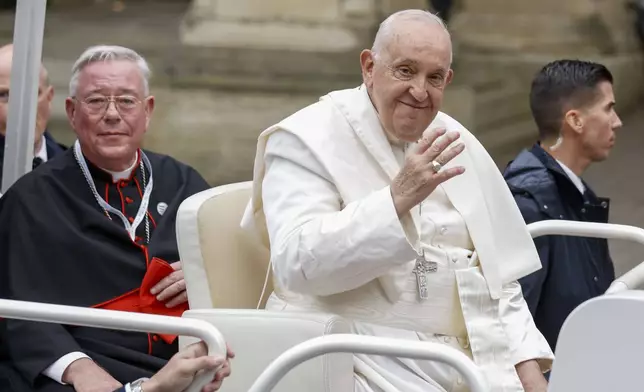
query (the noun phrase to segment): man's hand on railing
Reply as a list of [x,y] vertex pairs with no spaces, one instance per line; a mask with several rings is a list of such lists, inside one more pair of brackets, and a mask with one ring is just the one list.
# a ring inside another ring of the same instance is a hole
[[87,358],[81,358],[70,364],[63,375],[63,382],[72,385],[76,392],[99,392],[112,391],[123,386],[119,382],[93,361]]
[[142,384],[144,392],[169,392],[182,391],[190,385],[197,373],[203,370],[213,370],[223,365],[217,372],[214,378],[210,383],[203,387],[202,392],[213,392],[219,390],[224,379],[230,375],[231,371],[229,360],[234,358],[234,354],[228,346],[227,354],[227,358],[218,358],[207,355],[207,347],[203,342],[199,342],[186,347],[173,356],[167,364],[149,380]]

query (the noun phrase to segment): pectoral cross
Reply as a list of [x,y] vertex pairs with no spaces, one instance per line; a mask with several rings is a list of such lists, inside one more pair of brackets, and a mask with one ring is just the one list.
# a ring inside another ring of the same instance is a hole
[[437,263],[435,262],[425,260],[424,251],[420,251],[422,252],[417,256],[416,261],[415,267],[412,271],[416,276],[417,283],[419,294],[420,300],[427,300],[429,297],[427,283],[427,273],[433,273],[437,271]]

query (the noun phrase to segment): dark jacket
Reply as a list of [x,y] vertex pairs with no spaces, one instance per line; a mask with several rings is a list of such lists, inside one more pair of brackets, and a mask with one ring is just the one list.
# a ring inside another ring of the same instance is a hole
[[[580,304],[589,299],[603,294],[607,289],[615,277],[613,264],[611,260],[607,241],[603,239],[561,236],[536,237],[535,242],[542,264],[542,269],[520,280],[524,295],[537,326],[554,350],[560,329],[567,316]],[[539,146],[535,145],[529,150],[522,151],[513,162],[509,164],[503,174],[527,224],[542,220],[555,219],[607,223],[609,214],[609,200],[597,197],[585,182],[586,191],[582,194],[576,187],[554,158]]]
[[45,131],[44,135],[46,143],[47,153],[48,159],[51,159],[67,150],[67,146],[59,143],[54,139],[48,131]]
[[[58,143],[51,135],[47,130],[44,134],[45,140],[48,160],[50,160],[64,152],[68,148],[63,145]],[[4,135],[0,135],[0,186],[2,183],[4,161],[5,139]]]
[[[20,178],[0,199],[0,298],[85,307],[102,307],[143,287],[148,272],[156,265],[176,262],[179,258],[176,236],[176,217],[179,206],[189,197],[210,187],[194,169],[170,157],[145,151],[151,167],[136,166],[129,178],[114,182],[111,175],[87,161],[87,165],[97,192],[113,209],[108,215],[98,203],[71,149]],[[74,327],[9,319],[0,320],[0,391],[59,392],[60,385],[41,374],[43,370],[67,353],[78,351],[85,353],[122,384],[144,377],[152,377],[178,350],[177,340],[167,340],[158,335],[98,328]],[[114,210],[119,211],[124,221],[134,222],[142,204],[151,171],[154,178],[145,220],[137,227],[132,239]]]

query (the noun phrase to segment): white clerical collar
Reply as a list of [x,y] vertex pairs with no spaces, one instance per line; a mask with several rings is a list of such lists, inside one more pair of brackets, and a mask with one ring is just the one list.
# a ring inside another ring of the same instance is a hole
[[575,174],[572,170],[568,168],[565,164],[558,160],[556,160],[557,162],[573,183],[578,190],[583,194],[585,191],[585,187],[580,177]]
[[101,169],[111,174],[114,182],[118,182],[117,181],[129,179],[132,172],[136,166],[139,160],[138,154],[138,150],[134,161],[130,167],[122,171],[117,172],[108,170],[106,169]]
[[42,135],[41,138],[41,144],[39,150],[35,152],[34,157],[40,158],[44,162],[48,161],[48,157],[46,145],[46,139],[44,135]]

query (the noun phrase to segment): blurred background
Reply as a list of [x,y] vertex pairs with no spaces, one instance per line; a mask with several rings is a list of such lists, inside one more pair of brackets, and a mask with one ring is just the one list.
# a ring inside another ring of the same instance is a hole
[[[358,55],[361,50],[370,46],[379,22],[398,9],[413,8],[431,9],[446,18],[455,43],[455,81],[448,87],[443,110],[472,130],[489,150],[501,170],[521,149],[534,143],[537,134],[529,112],[528,93],[533,73],[548,61],[560,58],[578,58],[602,62],[614,73],[618,112],[626,126],[618,132],[617,144],[609,161],[593,166],[585,178],[600,196],[611,197],[611,222],[644,226],[644,133],[644,107],[640,104],[644,87],[644,65],[640,31],[644,31],[644,14],[637,2],[632,4],[622,0],[140,0],[49,0],[43,44],[43,59],[55,89],[54,116],[49,128],[58,141],[70,145],[74,139],[63,110],[72,63],[88,45],[117,44],[133,48],[147,58],[153,70],[151,90],[158,103],[144,147],[167,154],[194,166],[213,186],[251,179],[257,135],[264,129],[297,110],[313,102],[330,90],[357,86],[361,82]],[[641,246],[614,241],[611,245],[618,275],[644,259]],[[15,0],[0,0],[0,45],[12,41]]]

